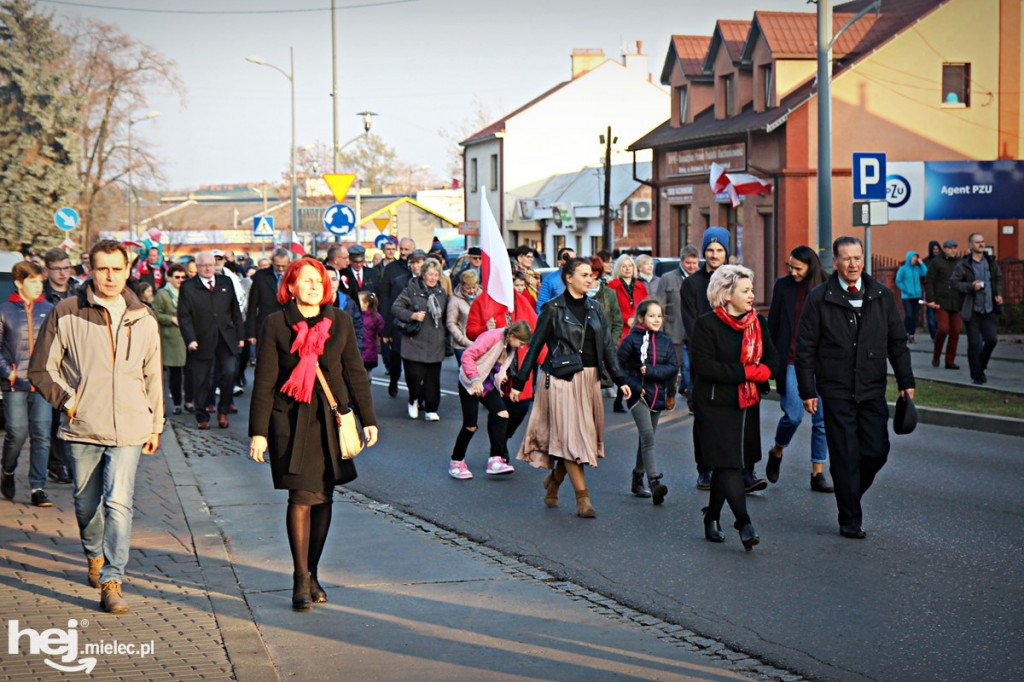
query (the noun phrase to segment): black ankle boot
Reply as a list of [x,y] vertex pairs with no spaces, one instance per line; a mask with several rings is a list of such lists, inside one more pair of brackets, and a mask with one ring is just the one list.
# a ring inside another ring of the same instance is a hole
[[325,603],[328,601],[326,593],[319,583],[316,572],[310,572],[310,593],[311,601],[315,604]]
[[746,551],[751,551],[753,547],[759,543],[759,537],[751,522],[749,521],[741,525],[736,523],[735,527],[739,530],[741,541]]
[[662,482],[663,475],[660,474],[653,477],[649,477],[649,483],[654,505],[661,505],[668,492],[668,488]]
[[310,575],[308,572],[303,574],[293,573],[293,588],[292,605],[294,610],[310,610],[312,606],[312,598],[310,593],[311,585]]
[[632,477],[631,490],[632,494],[638,497],[645,498],[651,497],[651,492],[644,486],[643,479],[643,472],[639,473],[633,472]]
[[704,519],[705,539],[710,542],[720,543],[724,542],[725,538],[718,519],[708,519],[708,508],[706,507],[701,510],[704,515]]

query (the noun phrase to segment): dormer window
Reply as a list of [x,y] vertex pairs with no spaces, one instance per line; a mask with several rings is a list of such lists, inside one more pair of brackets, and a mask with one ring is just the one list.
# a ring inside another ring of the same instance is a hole
[[760,78],[762,89],[763,100],[762,105],[763,109],[770,109],[773,105],[772,99],[773,91],[773,70],[771,64],[767,64],[760,67]]
[[720,80],[722,91],[722,118],[726,118],[732,115],[735,109],[735,99],[734,76],[731,74],[726,76],[722,76]]
[[680,123],[686,123],[688,120],[689,106],[689,94],[687,85],[677,88],[678,115]]

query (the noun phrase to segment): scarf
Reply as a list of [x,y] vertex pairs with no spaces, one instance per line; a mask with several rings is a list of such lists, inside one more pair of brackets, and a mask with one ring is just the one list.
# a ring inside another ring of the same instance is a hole
[[[750,311],[739,319],[735,318],[726,311],[725,306],[719,306],[713,310],[717,317],[734,330],[742,332],[740,355],[739,361],[745,366],[757,364],[761,359],[763,351],[763,343],[759,319],[755,309]],[[756,383],[748,380],[739,385],[739,404],[742,410],[760,403],[760,393]]]
[[432,288],[428,288],[423,282],[424,291],[427,299],[427,311],[430,315],[436,329],[441,327],[441,319],[445,312],[442,308],[440,301],[441,288],[439,284]]
[[281,392],[292,397],[301,402],[311,403],[313,387],[316,380],[316,370],[319,356],[323,353],[332,323],[332,319],[324,318],[310,329],[307,320],[302,320],[291,326],[296,333],[296,337],[290,349],[290,353],[298,353],[299,360],[288,379],[281,388]]

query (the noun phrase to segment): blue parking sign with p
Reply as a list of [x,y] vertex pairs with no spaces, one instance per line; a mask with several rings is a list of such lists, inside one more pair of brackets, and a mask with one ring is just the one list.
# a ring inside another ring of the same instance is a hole
[[853,153],[853,200],[886,200],[886,153]]

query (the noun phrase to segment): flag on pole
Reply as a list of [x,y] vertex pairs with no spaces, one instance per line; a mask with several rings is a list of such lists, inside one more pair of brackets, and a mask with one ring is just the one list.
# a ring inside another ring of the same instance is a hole
[[515,298],[511,267],[504,241],[484,194],[481,194],[479,229],[479,237],[482,256],[482,272],[484,319],[497,318],[498,327],[504,327],[504,315],[513,313]]
[[297,240],[293,240],[291,244],[291,252],[299,256],[306,255],[306,251],[301,243]]
[[718,163],[711,163],[710,184],[712,189],[716,194],[725,192],[729,194],[733,208],[739,207],[740,202],[739,196],[767,195],[771,193],[771,186],[768,182],[748,173],[733,173],[727,172]]

